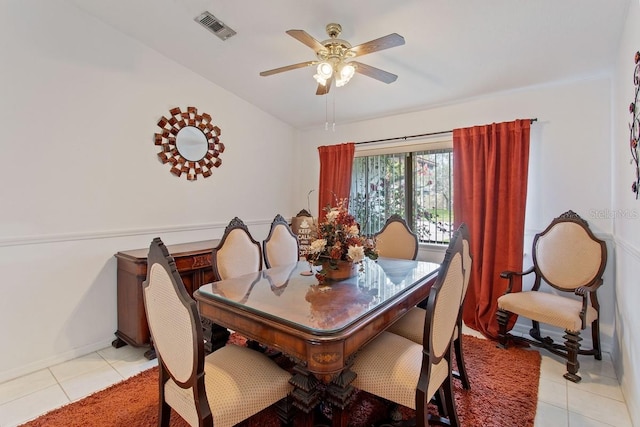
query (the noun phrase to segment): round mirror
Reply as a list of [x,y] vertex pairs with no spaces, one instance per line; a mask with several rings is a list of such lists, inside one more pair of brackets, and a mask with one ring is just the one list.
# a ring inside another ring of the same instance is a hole
[[208,150],[208,145],[206,136],[200,129],[194,126],[186,126],[179,130],[176,136],[176,147],[181,156],[190,161],[199,161],[204,157]]
[[196,181],[199,175],[205,178],[211,176],[214,169],[220,167],[222,163],[220,156],[225,150],[225,145],[220,141],[221,129],[212,123],[212,117],[206,113],[199,113],[195,107],[189,106],[186,112],[177,107],[170,110],[170,116],[161,118],[156,125],[161,128],[161,132],[154,134],[154,145],[161,147],[161,151],[156,154],[163,164],[169,164],[171,168],[170,172],[179,177],[184,173],[188,181]]

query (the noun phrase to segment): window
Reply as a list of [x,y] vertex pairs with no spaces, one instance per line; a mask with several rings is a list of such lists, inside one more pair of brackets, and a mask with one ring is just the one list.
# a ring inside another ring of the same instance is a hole
[[453,176],[453,153],[450,140],[443,148],[424,149],[424,144],[419,146],[422,150],[399,152],[385,152],[381,150],[357,151],[353,167],[350,200],[350,210],[360,224],[362,233],[369,235],[380,231],[389,215],[396,214],[403,216],[422,243],[447,244],[452,234],[453,216],[452,194]]

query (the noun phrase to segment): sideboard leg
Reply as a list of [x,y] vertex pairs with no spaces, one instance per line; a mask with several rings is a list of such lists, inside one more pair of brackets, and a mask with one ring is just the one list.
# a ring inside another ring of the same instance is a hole
[[120,348],[128,344],[123,340],[121,338],[117,337],[116,339],[112,341],[111,345],[115,348]]

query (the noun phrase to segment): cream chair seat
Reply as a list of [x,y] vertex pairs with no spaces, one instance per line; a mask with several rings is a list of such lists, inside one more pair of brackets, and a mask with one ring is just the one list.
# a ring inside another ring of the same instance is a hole
[[[401,336],[385,331],[368,344],[356,355],[352,368],[357,375],[352,384],[357,388],[396,403],[416,410],[416,426],[421,427],[429,425],[430,420],[453,426],[459,426],[456,410],[451,378],[450,361],[452,336],[457,321],[464,280],[461,240],[457,231],[453,237],[446,254],[441,269],[428,297],[423,326],[423,333],[427,340],[422,345]],[[435,421],[429,415],[427,405],[431,399],[441,389],[443,393],[445,410]]]
[[[593,355],[597,360],[601,360],[601,352],[599,330],[599,304],[596,290],[604,283],[602,278],[607,260],[607,250],[605,242],[595,237],[585,221],[573,211],[568,211],[553,220],[545,230],[534,237],[532,254],[533,266],[525,272],[505,271],[500,276],[509,281],[505,294],[498,299],[499,342],[502,347],[506,347],[509,341],[523,341],[548,350],[567,359],[565,378],[574,382],[580,382],[578,355]],[[532,320],[531,338],[514,336],[506,331],[514,322],[512,315],[525,317]],[[550,336],[541,337],[540,322],[564,330],[564,343],[555,342]],[[529,291],[515,291],[514,283],[532,272],[534,276],[533,288]],[[592,334],[592,348],[582,349],[580,344],[582,340],[580,333],[590,325]],[[551,287],[551,292],[540,289],[543,281]]]
[[286,398],[293,388],[289,383],[291,375],[266,356],[248,348],[228,344],[205,357],[203,335],[200,318],[195,301],[189,296],[178,273],[173,259],[160,239],[156,237],[151,244],[148,257],[148,274],[143,286],[144,302],[149,326],[159,365],[159,426],[168,427],[172,409],[191,426],[205,426],[228,427],[233,426],[266,408]]

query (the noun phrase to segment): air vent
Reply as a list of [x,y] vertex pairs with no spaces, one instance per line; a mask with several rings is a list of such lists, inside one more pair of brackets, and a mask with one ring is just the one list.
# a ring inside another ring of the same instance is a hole
[[227,26],[221,21],[209,12],[205,11],[194,19],[194,20],[202,25],[217,36],[223,41],[236,34],[234,30]]

